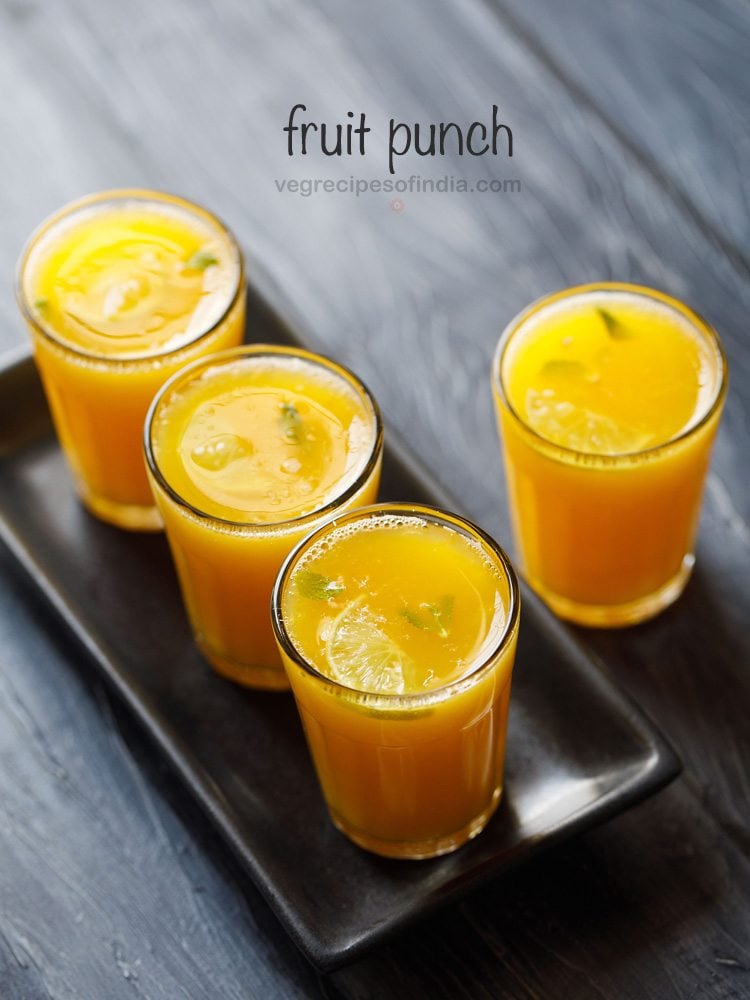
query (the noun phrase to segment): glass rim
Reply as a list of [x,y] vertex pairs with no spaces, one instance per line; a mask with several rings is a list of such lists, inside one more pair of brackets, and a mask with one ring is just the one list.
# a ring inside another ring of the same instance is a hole
[[[286,557],[277,575],[271,595],[271,621],[277,643],[288,657],[311,677],[349,699],[372,708],[411,709],[439,703],[473,687],[499,658],[517,633],[520,615],[520,588],[518,578],[510,559],[502,547],[486,532],[471,520],[453,512],[429,504],[401,502],[382,502],[355,509],[329,520],[299,541]],[[295,566],[305,551],[328,533],[350,522],[389,515],[412,517],[447,526],[480,542],[499,568],[508,585],[508,607],[502,631],[491,650],[473,665],[470,672],[451,682],[428,691],[397,694],[364,691],[350,687],[322,673],[297,649],[287,630],[282,609],[283,594]]]
[[[194,517],[221,526],[239,529],[249,534],[277,532],[282,529],[292,529],[317,520],[354,496],[367,482],[381,458],[383,443],[383,425],[381,413],[376,400],[363,380],[347,367],[322,355],[298,347],[263,343],[259,344],[244,344],[200,357],[181,368],[162,384],[150,404],[144,422],[143,445],[147,468],[159,486],[174,503]],[[304,514],[274,522],[251,522],[222,517],[203,510],[181,497],[168,481],[159,467],[152,440],[152,426],[157,410],[167,394],[179,383],[192,377],[197,370],[238,358],[263,357],[287,356],[297,358],[318,366],[350,383],[368,403],[372,411],[374,433],[371,449],[366,463],[349,486],[324,505]]]
[[[492,365],[492,381],[498,398],[506,410],[527,435],[546,452],[570,458],[586,459],[586,463],[608,465],[629,462],[638,458],[655,456],[664,451],[671,450],[703,428],[721,408],[728,389],[728,367],[725,353],[716,329],[698,312],[674,296],[648,286],[624,282],[603,281],[572,286],[539,297],[512,318],[503,330],[494,353]],[[690,323],[693,327],[715,350],[717,362],[717,382],[715,395],[699,419],[691,423],[667,440],[641,449],[611,454],[581,450],[555,442],[536,431],[514,408],[506,391],[502,372],[505,353],[511,341],[527,321],[550,306],[567,298],[585,298],[595,293],[626,294],[657,302]]]
[[[240,246],[231,229],[214,213],[195,201],[168,192],[143,188],[116,188],[91,193],[69,202],[45,218],[32,232],[23,246],[16,265],[14,284],[15,297],[23,318],[32,329],[61,350],[85,361],[93,361],[113,367],[154,361],[177,355],[192,348],[212,335],[226,319],[244,293],[246,275],[244,257]],[[34,312],[29,302],[24,284],[28,259],[40,240],[68,218],[99,204],[114,203],[128,200],[168,204],[183,210],[186,214],[201,217],[212,225],[227,241],[236,256],[237,266],[236,282],[226,306],[216,321],[187,341],[167,350],[134,353],[119,356],[86,350],[60,337],[55,330]]]

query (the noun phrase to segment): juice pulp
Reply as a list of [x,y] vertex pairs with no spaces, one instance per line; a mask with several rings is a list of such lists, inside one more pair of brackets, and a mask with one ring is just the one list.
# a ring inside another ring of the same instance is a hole
[[379,480],[381,443],[376,409],[361,384],[337,366],[310,353],[255,345],[206,359],[177,377],[156,401],[149,430],[154,485],[197,643],[214,667],[233,679],[252,686],[289,687],[273,638],[269,610],[272,586],[281,563],[296,542],[341,504],[342,509],[374,500]]
[[33,239],[20,264],[19,297],[31,329],[37,361],[59,437],[72,468],[80,494],[94,513],[123,527],[160,527],[143,463],[142,436],[145,414],[156,390],[172,373],[195,356],[239,343],[243,336],[244,302],[240,254],[232,238],[209,213],[169,196],[146,192],[109,192],[76,203],[49,221]]
[[719,417],[723,360],[714,334],[696,315],[667,296],[629,286],[602,286],[564,292],[531,309],[501,342],[496,361],[495,394],[504,449],[511,515],[524,574],[557,613],[585,624],[625,624],[655,613],[681,593],[693,563],[693,545],[704,479]]
[[518,604],[508,570],[485,539],[459,519],[417,512],[430,510],[383,505],[339,519],[306,544],[283,585],[280,609],[289,644],[280,644],[323,791],[335,825],[361,846],[394,857],[428,857],[453,849],[482,830],[500,800],[512,669],[515,650]]

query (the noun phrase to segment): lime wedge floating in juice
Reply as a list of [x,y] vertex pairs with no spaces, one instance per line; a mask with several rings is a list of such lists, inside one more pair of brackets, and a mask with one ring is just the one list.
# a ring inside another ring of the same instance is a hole
[[335,619],[327,633],[325,650],[330,676],[339,682],[357,690],[374,693],[401,694],[406,690],[406,680],[414,669],[413,661],[385,633],[377,616],[363,604],[365,597],[361,596],[349,603]]
[[193,462],[204,470],[215,472],[221,472],[237,460],[250,456],[254,450],[251,442],[232,433],[224,433],[201,441],[192,448],[190,455]]
[[529,388],[526,397],[526,416],[529,426],[543,437],[552,442],[583,453],[614,455],[635,452],[649,446],[652,440],[651,434],[617,422],[601,414],[559,398],[549,390],[542,392]]

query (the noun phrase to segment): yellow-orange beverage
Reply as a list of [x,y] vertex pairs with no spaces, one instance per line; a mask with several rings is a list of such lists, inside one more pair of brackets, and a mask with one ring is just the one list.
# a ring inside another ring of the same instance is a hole
[[726,389],[725,361],[714,330],[689,308],[665,294],[637,286],[608,283],[569,289],[539,301],[514,320],[502,336],[494,364],[493,381],[504,454],[511,515],[522,573],[559,616],[592,626],[622,626],[651,617],[676,599],[684,588],[694,561],[693,549],[704,481]]
[[457,516],[420,505],[382,504],[340,516],[303,541],[289,558],[276,584],[273,602],[274,627],[330,814],[339,829],[363,848],[394,858],[426,858],[452,851],[485,828],[501,797],[511,678],[518,631],[519,597],[514,572],[499,546],[475,526]]
[[242,258],[234,238],[213,215],[182,199],[152,191],[118,190],[94,195],[68,205],[41,225],[32,237],[19,262],[17,296],[32,336],[35,355],[55,425],[82,500],[94,514],[120,527],[147,530],[161,527],[146,475],[142,451],[142,430],[147,409],[157,389],[170,375],[195,357],[240,343],[244,332],[245,289]]
[[229,350],[194,363],[167,383],[154,400],[146,428],[147,461],[197,643],[217,671],[241,683],[254,687],[285,688],[289,686],[273,637],[269,607],[273,582],[286,554],[307,533],[338,511],[374,501],[380,477],[382,434],[378,408],[364,385],[349,371],[324,358],[298,349],[258,345]]

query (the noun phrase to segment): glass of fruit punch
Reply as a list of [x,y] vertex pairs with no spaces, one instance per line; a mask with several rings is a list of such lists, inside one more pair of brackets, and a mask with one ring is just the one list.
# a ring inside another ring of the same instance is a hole
[[145,450],[151,481],[166,530],[196,642],[212,666],[224,676],[249,686],[282,689],[290,686],[274,641],[269,612],[272,585],[285,556],[303,536],[339,511],[374,502],[379,485],[383,436],[379,410],[369,391],[355,375],[333,361],[300,349],[267,345],[250,345],[219,353],[196,362],[176,374],[158,393],[147,416]]
[[308,537],[289,555],[276,582],[272,603],[273,625],[333,824],[357,844],[373,852],[395,858],[424,859],[452,851],[483,830],[501,799],[511,679],[518,631],[519,591],[509,559],[489,536],[461,517],[423,505],[386,503],[339,515]]
[[677,599],[687,583],[694,561],[694,546],[704,482],[727,388],[726,361],[714,328],[683,303],[659,291],[627,284],[607,283],[570,288],[538,301],[513,320],[502,335],[493,365],[493,385],[504,456],[511,517],[522,574],[558,615],[591,627],[628,625],[651,617]]
[[215,216],[195,204],[161,192],[128,189],[101,192],[71,203],[42,223],[25,247],[18,265],[17,298],[30,332],[36,360],[58,436],[83,503],[95,515],[122,528],[149,530],[162,528],[146,474],[141,445],[144,417],[155,392],[170,375],[196,357],[241,343],[244,334],[245,282],[242,256],[235,238]]

